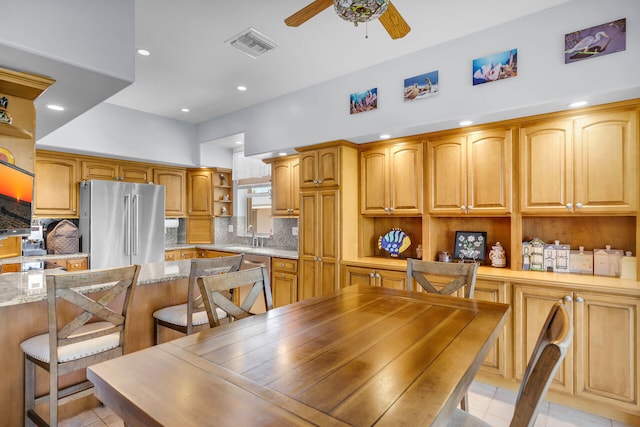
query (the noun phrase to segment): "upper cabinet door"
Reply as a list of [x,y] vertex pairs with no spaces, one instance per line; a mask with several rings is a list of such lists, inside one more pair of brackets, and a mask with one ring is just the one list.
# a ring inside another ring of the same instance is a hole
[[340,147],[328,147],[314,150],[305,151],[300,154],[300,188],[336,187],[340,185],[340,171],[339,167],[340,161]]
[[412,144],[400,144],[389,148],[389,159],[388,163],[389,171],[389,202],[388,206],[392,214],[418,214],[422,213],[423,190],[423,164],[424,160],[422,143],[414,143]]
[[186,187],[185,182],[186,176],[184,169],[164,169],[156,168],[154,171],[154,177],[153,182],[158,185],[163,185],[165,188],[165,217],[184,217],[186,214]]
[[524,213],[559,214],[571,214],[573,205],[573,127],[570,119],[560,121],[550,121],[522,127],[520,133],[520,210]]
[[211,196],[212,192],[211,171],[204,171],[196,170],[187,172],[187,215],[205,215],[210,216],[212,213],[212,209]]
[[291,178],[291,161],[277,161],[272,164],[272,214],[278,216],[286,216],[291,215],[292,206],[291,203],[292,185]]
[[512,158],[511,154],[512,142],[510,130],[498,130],[471,133],[467,138],[467,214],[496,215],[511,213],[512,187]]
[[364,214],[379,215],[383,215],[387,214],[389,199],[387,155],[387,148],[381,149],[372,149],[361,152],[361,162],[360,166],[361,178],[361,212]]
[[429,198],[429,209],[432,214],[461,215],[465,213],[466,205],[466,163],[465,136],[455,136],[453,137],[435,139],[428,142]]
[[637,111],[622,111],[621,112],[597,114],[576,120],[574,127],[575,149],[575,187],[574,208],[576,213],[637,213],[638,178],[637,129]]
[[35,200],[34,215],[41,217],[53,217],[57,218],[66,217],[78,217],[77,205],[78,203],[78,192],[77,161],[71,157],[50,155],[38,153],[36,160],[35,189]]

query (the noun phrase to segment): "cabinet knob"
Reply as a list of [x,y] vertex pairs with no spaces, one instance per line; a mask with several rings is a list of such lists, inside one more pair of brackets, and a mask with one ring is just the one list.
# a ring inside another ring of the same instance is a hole
[[473,210],[473,205],[468,205],[467,208],[467,210]]
[[564,297],[564,302],[569,303],[573,301],[572,297],[569,295],[568,295]]
[[577,209],[581,209],[583,206],[583,204],[579,202],[577,204],[576,202],[576,207]]
[[379,273],[375,273],[375,278],[380,279],[381,277]]
[[576,297],[575,301],[577,302],[575,303],[582,303],[584,302],[584,298],[580,297]]
[[317,260],[318,262],[322,262],[322,258],[320,257],[318,257]]
[[390,206],[389,211],[391,214],[394,210],[394,208],[392,207],[391,208]]
[[571,210],[573,206],[571,203],[568,203],[564,206],[569,210]]
[[370,272],[369,275],[372,279],[373,278],[375,277],[374,272]]
[[466,206],[465,205],[461,205],[460,209],[463,211],[466,211]]
[[285,264],[284,263],[280,263],[281,268],[282,267],[285,267]]

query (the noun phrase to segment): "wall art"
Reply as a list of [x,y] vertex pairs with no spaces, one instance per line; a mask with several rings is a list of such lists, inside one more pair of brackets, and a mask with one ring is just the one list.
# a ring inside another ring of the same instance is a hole
[[438,69],[418,76],[408,78],[404,80],[404,101],[406,102],[433,96],[439,94],[439,74]]
[[565,35],[565,63],[570,63],[626,50],[626,18],[620,19],[596,26],[569,33]]
[[350,94],[350,114],[354,114],[377,109],[377,88],[373,88],[362,92],[354,93]]
[[486,249],[487,233],[485,232],[469,231],[456,231],[455,237],[454,256],[454,260],[465,261],[472,261],[476,262],[485,261],[486,257]]
[[509,78],[517,76],[517,49],[512,49],[500,53],[473,60],[473,85],[477,85],[481,84]]

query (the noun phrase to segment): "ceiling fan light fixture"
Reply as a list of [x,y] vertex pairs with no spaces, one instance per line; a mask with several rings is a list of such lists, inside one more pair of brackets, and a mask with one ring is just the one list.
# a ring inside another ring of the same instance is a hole
[[389,5],[389,0],[334,0],[334,8],[337,14],[343,19],[350,22],[354,22],[357,27],[357,23],[367,22],[379,18],[387,9]]

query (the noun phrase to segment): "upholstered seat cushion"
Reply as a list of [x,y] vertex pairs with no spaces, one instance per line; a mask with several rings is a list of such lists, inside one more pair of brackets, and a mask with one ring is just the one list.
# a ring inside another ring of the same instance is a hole
[[[187,323],[187,303],[178,305],[166,307],[158,310],[153,313],[153,317],[159,320],[172,324],[186,327]],[[192,325],[197,326],[207,324],[208,320],[206,311],[202,311],[193,313]],[[216,309],[217,314],[220,319],[227,317],[227,313],[217,307]]]
[[[85,341],[58,347],[58,360],[60,363],[74,360],[109,350],[118,347],[119,343],[119,332]],[[24,353],[34,358],[46,363],[50,363],[49,344],[49,334],[42,334],[28,339],[19,344]],[[77,330],[71,337],[83,335],[92,332],[113,327],[114,325],[108,322],[103,321],[84,325]]]

